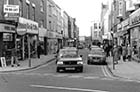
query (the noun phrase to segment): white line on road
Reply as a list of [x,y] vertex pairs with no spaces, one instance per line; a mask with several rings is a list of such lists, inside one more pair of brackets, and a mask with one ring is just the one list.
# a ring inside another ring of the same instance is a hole
[[90,89],[76,88],[62,87],[53,86],[49,86],[37,85],[29,85],[32,87],[43,88],[54,89],[65,90],[76,91],[89,92],[110,92],[108,91],[96,90]]

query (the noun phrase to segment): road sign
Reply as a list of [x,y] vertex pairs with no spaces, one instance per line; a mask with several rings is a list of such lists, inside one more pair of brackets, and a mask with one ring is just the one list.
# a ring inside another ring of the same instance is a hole
[[8,4],[4,5],[4,11],[3,9],[4,13],[19,13],[19,5],[6,5]]

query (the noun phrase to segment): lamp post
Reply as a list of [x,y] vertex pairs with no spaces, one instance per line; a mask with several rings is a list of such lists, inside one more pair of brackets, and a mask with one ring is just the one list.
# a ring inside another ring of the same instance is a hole
[[[114,50],[114,32],[112,30],[111,33],[113,44],[113,49],[112,50]],[[115,66],[114,57],[114,53],[112,53],[113,59],[113,70],[115,70]],[[113,52],[114,51],[112,51],[112,52]]]

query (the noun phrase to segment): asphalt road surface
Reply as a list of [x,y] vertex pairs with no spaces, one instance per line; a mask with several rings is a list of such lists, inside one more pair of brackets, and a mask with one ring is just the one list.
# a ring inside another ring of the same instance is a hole
[[83,73],[70,72],[58,73],[56,71],[56,66],[55,61],[53,61],[36,69],[20,72],[1,73],[0,76],[0,92],[140,92],[140,82],[138,81],[130,80],[122,78],[114,77],[111,74],[108,70],[106,66],[107,65],[87,65],[87,56],[89,51],[87,49],[83,49],[78,52],[83,55],[84,63],[84,69]]

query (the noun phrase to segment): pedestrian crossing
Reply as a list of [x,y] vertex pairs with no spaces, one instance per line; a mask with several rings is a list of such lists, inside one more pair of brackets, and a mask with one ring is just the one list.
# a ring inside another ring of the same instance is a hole
[[130,82],[135,82],[140,83],[140,81],[138,80],[134,80],[121,78],[115,77],[111,77],[107,76],[109,77],[105,76],[97,76],[89,74],[90,75],[86,74],[87,75],[81,74],[63,74],[49,73],[41,73],[43,74],[39,73],[24,73],[16,72],[13,72],[9,73],[0,73],[5,75],[6,74],[11,75],[15,76],[13,75],[26,76],[30,76],[43,77],[58,78],[63,78],[76,79],[80,79],[84,80],[82,79],[89,80],[100,80],[115,81]]

